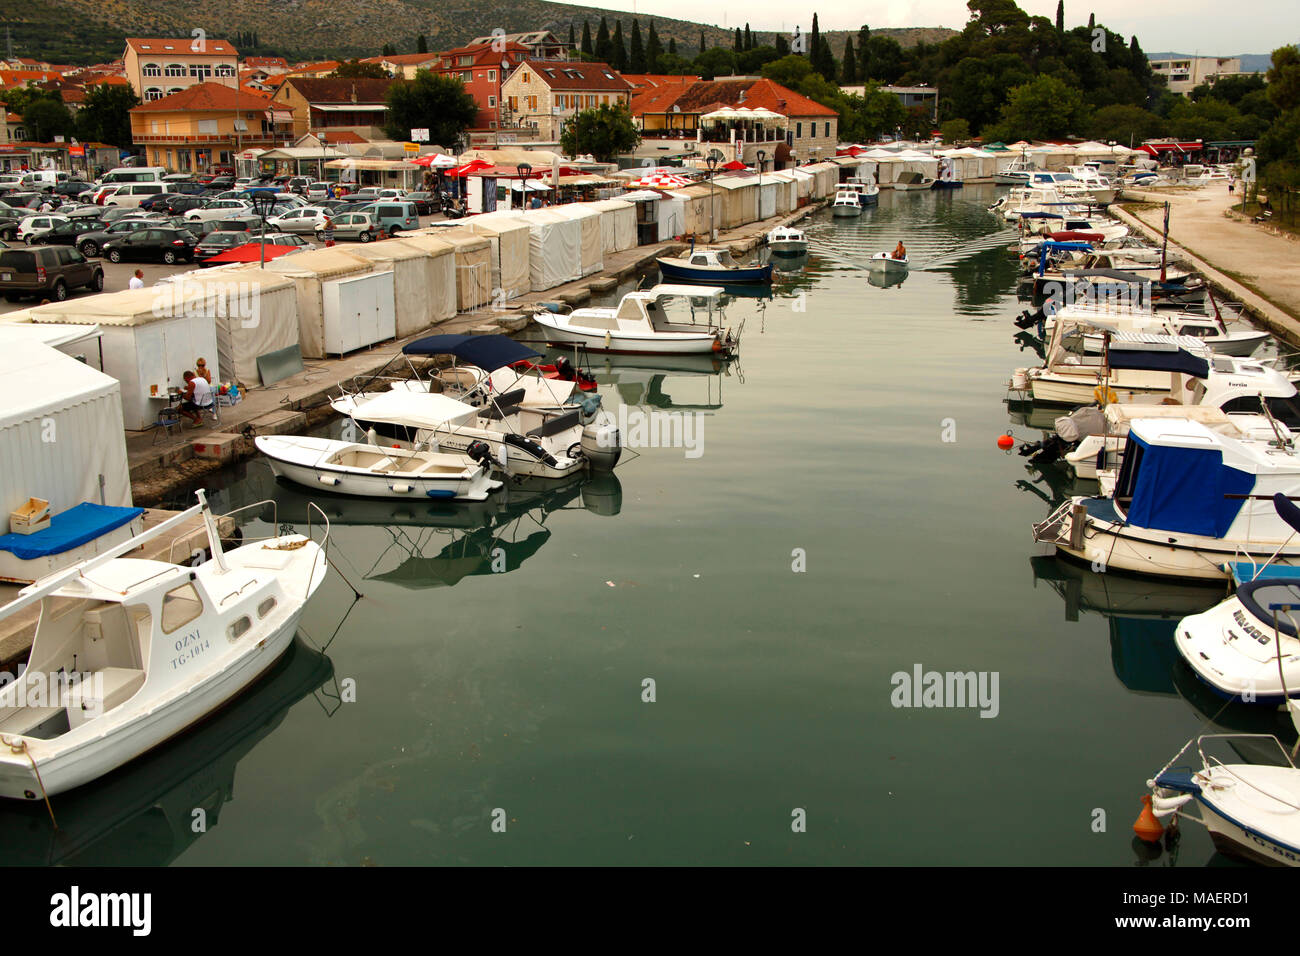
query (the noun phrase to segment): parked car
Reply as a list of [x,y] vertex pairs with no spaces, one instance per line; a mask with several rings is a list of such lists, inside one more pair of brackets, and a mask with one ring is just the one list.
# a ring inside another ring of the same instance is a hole
[[72,289],[83,287],[98,292],[104,288],[104,274],[102,265],[90,261],[75,249],[63,246],[0,249],[0,291],[8,301],[14,302],[26,295],[50,298],[57,301],[65,300]]
[[215,231],[200,239],[194,250],[194,260],[202,264],[208,259],[222,252],[246,244],[252,240],[252,234],[246,231]]
[[290,178],[287,185],[288,191],[298,194],[304,194],[312,182],[310,177],[297,176]]
[[20,222],[16,236],[18,240],[30,245],[41,235],[50,230],[55,224],[70,221],[65,217],[50,215],[38,215],[25,218]]
[[218,231],[243,231],[253,233],[262,230],[262,223],[260,217],[248,215],[241,215],[215,220]]
[[183,217],[188,221],[215,220],[252,211],[250,204],[240,199],[215,199],[198,208],[187,211]]
[[[285,233],[267,233],[264,238],[267,244],[280,245],[288,245],[305,250],[315,249],[316,245],[300,235]],[[255,241],[261,237],[255,237]]]
[[19,191],[6,194],[4,198],[6,203],[12,207],[20,209],[35,210],[48,201],[49,197],[42,193],[27,191]]
[[232,188],[235,183],[234,177],[229,175],[219,175],[209,179],[203,183],[209,190],[227,190]]
[[418,215],[423,216],[432,215],[438,212],[440,204],[438,198],[434,193],[426,191],[414,191],[406,194],[406,200],[416,205]]
[[96,220],[84,218],[73,218],[64,222],[60,222],[36,238],[31,244],[36,245],[56,245],[79,246],[81,241],[81,237],[88,234],[102,231],[104,225]]
[[168,265],[183,260],[193,260],[195,248],[200,240],[186,229],[166,228],[156,228],[151,223],[148,228],[132,232],[128,235],[105,242],[102,250],[104,256],[114,263],[125,261],[160,261]]
[[61,195],[76,198],[82,193],[86,191],[94,188],[94,184],[86,181],[74,179],[71,179],[55,184],[54,193]]
[[57,214],[68,218],[91,219],[99,220],[104,212],[104,208],[91,204],[74,202],[63,205],[57,210]]
[[323,181],[313,181],[308,184],[303,192],[308,201],[312,202],[325,199],[329,197],[330,183]]
[[139,201],[138,207],[150,211],[166,211],[173,200],[182,198],[182,194],[167,192],[165,191],[155,195],[146,196]]
[[[352,212],[331,217],[335,239],[351,239],[365,243],[382,236],[383,231],[374,217],[368,212]],[[318,241],[325,241],[324,224],[314,232]]]
[[272,226],[280,232],[309,234],[314,233],[317,227],[322,225],[327,215],[326,210],[316,207],[309,206],[290,210],[280,215],[267,218],[268,226]]
[[148,228],[151,224],[156,228],[158,224],[144,219],[128,217],[98,230],[82,234],[77,243],[77,248],[84,256],[91,257],[98,256],[106,242],[124,237],[129,234]]
[[171,199],[166,205],[165,211],[171,215],[182,216],[190,210],[201,208],[207,204],[207,200],[197,196],[182,194]]
[[358,201],[375,201],[381,198],[380,193],[381,191],[379,187],[362,187],[349,194],[349,198]]
[[144,199],[161,195],[165,192],[165,186],[160,183],[128,183],[118,187],[111,195],[105,198],[104,205],[127,206],[138,207]]
[[403,230],[414,230],[419,228],[419,218],[415,204],[407,201],[382,201],[373,204],[364,211],[370,213],[385,234],[392,236]]

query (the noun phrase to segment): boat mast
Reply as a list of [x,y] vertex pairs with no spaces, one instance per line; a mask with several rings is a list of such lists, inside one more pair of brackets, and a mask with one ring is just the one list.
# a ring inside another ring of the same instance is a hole
[[206,529],[212,560],[216,563],[219,573],[226,573],[228,568],[224,561],[224,555],[217,526],[207,502],[205,489],[200,488],[195,492],[200,504],[203,521]]

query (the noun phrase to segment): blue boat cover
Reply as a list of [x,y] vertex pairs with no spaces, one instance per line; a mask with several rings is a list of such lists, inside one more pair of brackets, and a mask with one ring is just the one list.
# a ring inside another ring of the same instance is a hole
[[[1127,517],[1130,524],[1138,527],[1222,538],[1245,502],[1224,497],[1230,494],[1247,495],[1254,486],[1256,476],[1224,465],[1221,452],[1216,449],[1196,449],[1149,444],[1131,431],[1128,439],[1141,449],[1140,464]],[[1126,458],[1133,449],[1125,451]]]
[[522,360],[530,360],[541,357],[539,353],[504,335],[484,335],[442,334],[422,338],[403,346],[403,354],[418,355],[450,354],[466,362],[490,372]]
[[1062,219],[1063,215],[1045,212],[1028,212],[1020,214],[1019,218],[1026,219]]
[[1139,348],[1128,348],[1112,342],[1107,352],[1107,364],[1112,369],[1131,369],[1180,373],[1203,379],[1209,376],[1209,359],[1197,356],[1183,349],[1172,351],[1161,351]]
[[130,522],[143,513],[142,508],[106,506],[84,502],[53,517],[48,528],[30,535],[11,533],[0,536],[0,550],[7,551],[24,560],[31,560],[62,553],[91,541]]
[[1236,586],[1252,581],[1258,573],[1261,578],[1290,581],[1300,581],[1300,567],[1271,564],[1267,566],[1253,562],[1245,561],[1230,562],[1226,565]]

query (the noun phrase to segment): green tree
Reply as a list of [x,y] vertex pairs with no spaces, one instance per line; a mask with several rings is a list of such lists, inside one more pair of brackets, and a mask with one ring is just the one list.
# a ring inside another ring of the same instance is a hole
[[1063,0],[1058,0],[1055,23],[1056,29],[1058,33],[1064,33],[1064,7]]
[[740,28],[736,27],[734,31],[733,42],[733,52],[737,54],[743,52],[744,48],[742,32]]
[[988,135],[1007,143],[1015,139],[1038,140],[1056,139],[1072,133],[1083,127],[1087,116],[1085,101],[1081,92],[1054,76],[1040,75],[1032,80],[1011,90],[998,122]]
[[631,73],[641,74],[648,72],[646,65],[646,54],[642,39],[638,20],[634,18],[631,31],[630,46],[628,68]]
[[[424,34],[419,34],[417,40],[417,53],[424,54],[429,52],[426,38]],[[572,26],[570,26],[570,40],[572,40]]]
[[736,54],[722,47],[714,47],[703,52],[694,60],[694,69],[703,79],[710,80],[722,75],[736,75]]
[[747,22],[744,26],[743,51],[747,51],[752,50],[754,46],[754,42],[749,23]]
[[389,75],[382,65],[377,63],[363,63],[356,59],[340,62],[337,68],[329,74],[330,77],[339,78],[387,78]]
[[382,45],[381,54],[383,56],[389,56],[396,55],[396,48],[390,43],[386,43]]
[[940,134],[944,143],[950,145],[969,140],[971,136],[969,124],[963,119],[952,119],[941,123],[940,128]]
[[1273,51],[1270,67],[1266,74],[1269,98],[1279,111],[1287,112],[1300,106],[1300,51],[1294,46],[1286,46]]
[[699,45],[699,53],[703,53],[707,47],[705,35],[703,29],[700,30]]
[[864,52],[859,47],[859,74],[865,80],[876,80],[886,84],[892,84],[900,78],[907,68],[905,53],[899,43],[891,37],[877,35],[869,38]]
[[856,141],[861,140],[878,139],[884,135],[892,133],[904,123],[908,113],[897,95],[869,86],[862,97],[850,97],[858,124],[856,128],[850,125],[854,134],[850,138]]
[[59,98],[50,96],[34,98],[26,106],[22,114],[23,125],[28,141],[44,143],[52,142],[55,136],[71,137],[75,131],[75,121],[71,113]]
[[778,55],[778,59],[790,55],[790,47],[789,43],[783,34],[777,33],[775,41],[775,49]]
[[1166,132],[1165,120],[1145,108],[1129,104],[1113,104],[1095,111],[1088,127],[1089,138],[1104,142],[1113,141],[1124,145],[1135,146],[1147,139],[1163,136]]
[[841,85],[851,85],[857,82],[857,70],[852,38],[847,36],[845,43],[840,80]]
[[679,55],[675,38],[670,36],[669,39],[667,53],[675,57]]
[[628,57],[627,50],[623,35],[621,20],[617,20],[610,46],[611,50],[609,64],[615,71],[622,72],[628,69]]
[[606,19],[602,15],[597,33],[594,50],[597,60],[608,63],[612,61],[612,47]]
[[633,151],[640,142],[640,136],[630,112],[625,104],[620,103],[614,106],[606,105],[578,112],[565,121],[560,138],[561,148],[568,157],[589,154],[600,162],[612,162],[617,156]]
[[130,110],[140,102],[130,86],[98,84],[88,87],[82,107],[76,114],[77,137],[82,143],[100,142],[124,148],[132,145]]
[[[645,53],[647,72],[657,72],[659,68],[659,61],[665,52],[652,19],[649,25]],[[671,52],[675,52],[675,44]]]
[[478,110],[475,99],[465,90],[460,78],[419,69],[413,80],[397,80],[390,87],[387,94],[388,117],[384,128],[391,139],[406,140],[412,128],[428,128],[433,142],[450,147],[475,120]]
[[581,53],[585,56],[589,57],[594,56],[594,52],[589,24],[588,22],[584,20],[581,43]]
[[818,14],[814,11],[812,23],[811,34],[809,38],[808,56],[816,69],[820,52],[820,35]]

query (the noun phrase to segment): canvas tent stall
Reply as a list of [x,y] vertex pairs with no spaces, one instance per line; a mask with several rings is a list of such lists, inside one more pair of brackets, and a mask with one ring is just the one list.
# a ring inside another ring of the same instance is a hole
[[32,498],[48,500],[51,514],[58,515],[84,502],[111,507],[129,507],[132,503],[119,382],[39,341],[9,340],[0,351],[0,449],[0,533],[10,533],[10,514]]
[[816,181],[816,175],[802,168],[796,168],[788,171],[795,181],[797,190],[798,200],[801,204],[805,204],[813,198]]
[[474,311],[490,304],[492,300],[492,284],[491,242],[485,237],[464,226],[459,226],[452,228],[419,230],[418,234],[432,236],[451,245],[454,253],[458,312]]
[[552,218],[512,213],[530,228],[529,262],[531,278],[530,287],[532,291],[541,291],[555,287],[581,277],[580,266],[582,231],[578,221],[561,217]]
[[595,274],[603,269],[603,244],[600,213],[584,203],[572,203],[529,212],[526,216],[544,219],[555,217],[577,221],[580,227],[580,276]]
[[967,147],[939,152],[937,155],[949,162],[953,171],[955,180],[966,183],[991,182],[998,169],[997,155],[983,150]]
[[349,250],[349,254],[375,262],[375,270],[392,270],[393,276],[395,335],[401,337],[425,330],[450,316],[435,317],[432,309],[435,299],[431,285],[438,277],[438,272],[431,257],[422,249],[407,242],[408,232],[399,239],[359,245]]
[[758,220],[759,194],[756,176],[721,176],[715,178],[714,184],[723,197],[723,221],[719,224],[719,228],[732,228]]
[[781,215],[794,211],[798,208],[799,200],[799,180],[793,171],[786,170],[763,174],[763,188],[767,188],[770,179],[775,191],[775,215]]
[[174,287],[170,307],[185,313],[204,316],[215,325],[217,362],[224,380],[234,382],[243,390],[263,384],[257,362],[258,357],[299,344],[296,289],[291,279],[264,269],[241,267],[228,269],[196,270],[163,280],[163,284]]
[[[327,324],[332,325],[335,318],[331,305],[338,290],[338,283],[359,278],[374,271],[374,263],[338,249],[329,247],[279,258],[266,266],[266,270],[286,276],[295,283],[300,346],[304,358],[321,358],[329,354],[340,354],[344,346],[352,341],[335,340],[334,334],[327,335]],[[371,286],[371,293],[378,296],[379,288]],[[391,308],[391,293],[387,297]]]
[[[429,324],[436,325],[454,317],[457,312],[457,296],[455,246],[432,235],[419,232],[402,233],[399,242],[418,251],[423,258],[424,289],[427,300],[425,307]],[[410,334],[399,326],[397,334],[403,336]],[[389,240],[374,246],[380,248],[395,240]]]
[[813,195],[819,198],[828,197],[834,194],[839,182],[839,167],[833,163],[827,162],[822,162],[800,167],[815,176]]
[[877,180],[882,187],[899,181],[905,173],[914,173],[937,180],[939,173],[939,160],[935,156],[915,150],[906,149],[895,152],[874,149],[864,154],[877,163]]
[[466,227],[488,239],[491,247],[491,275],[490,282],[494,298],[499,294],[508,300],[531,291],[530,249],[530,230],[528,224],[515,217],[491,213],[466,219],[464,223]]
[[600,212],[603,250],[606,254],[624,251],[637,246],[637,211],[634,204],[620,199],[611,199],[588,203],[590,207]]
[[38,324],[32,322],[29,308],[0,315],[0,349],[4,348],[6,342],[13,341],[40,342],[102,371],[103,367],[101,334],[97,326]]
[[669,195],[682,200],[683,234],[709,235],[712,228],[722,229],[723,215],[722,211],[723,197],[722,191],[704,184],[698,184],[683,189],[670,191]]
[[1075,152],[1073,147],[1049,143],[1029,148],[1027,152],[1034,165],[1040,169],[1052,171],[1064,171],[1066,167],[1075,163]]

